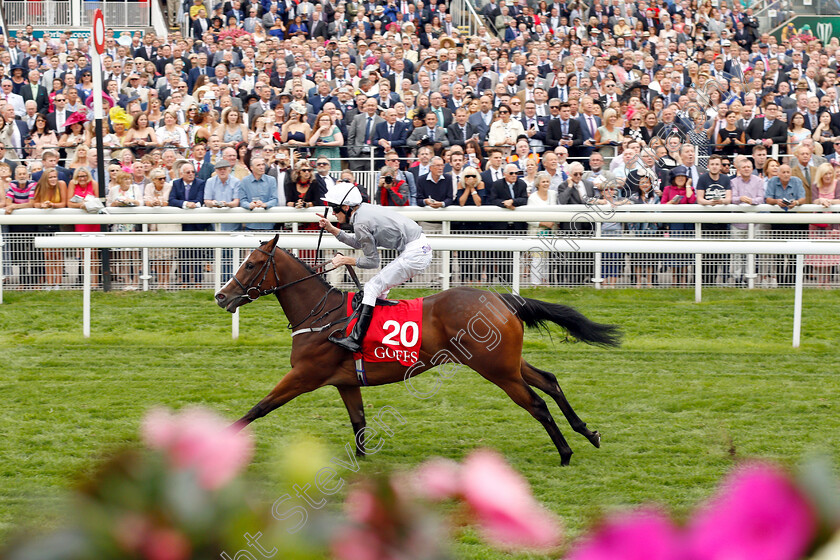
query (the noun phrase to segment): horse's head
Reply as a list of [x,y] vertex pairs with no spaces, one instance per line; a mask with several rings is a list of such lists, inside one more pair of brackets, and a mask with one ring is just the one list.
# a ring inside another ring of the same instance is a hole
[[273,293],[280,284],[280,281],[274,257],[279,234],[271,240],[264,243],[250,254],[233,276],[215,295],[216,303],[224,309],[232,313],[239,307],[257,299],[261,296]]

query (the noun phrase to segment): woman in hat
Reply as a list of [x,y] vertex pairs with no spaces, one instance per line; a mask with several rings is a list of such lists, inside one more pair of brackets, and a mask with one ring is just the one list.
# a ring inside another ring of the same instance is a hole
[[[34,125],[26,139],[24,141],[24,145],[30,158],[40,158],[44,148],[53,148],[58,145],[60,145],[55,132],[51,128],[44,114],[38,113],[35,118]],[[70,123],[72,115],[66,122]],[[9,124],[14,126],[14,122]]]
[[[662,193],[661,204],[696,204],[696,197],[687,168],[679,164],[671,170],[670,185],[666,186]],[[668,265],[673,269],[675,283],[683,285],[687,284],[687,275],[689,263],[689,255],[672,255]],[[695,225],[691,223],[670,223],[669,228],[669,237],[686,237],[691,236]]]
[[114,132],[103,138],[103,144],[112,147],[121,147],[126,136],[127,130],[133,122],[133,118],[124,111],[121,107],[113,107],[109,112],[109,118]]
[[297,100],[289,104],[289,116],[286,122],[282,126],[280,133],[280,142],[284,144],[288,144],[292,146],[308,146],[307,139],[311,134],[311,128],[307,121],[307,111],[305,106]]

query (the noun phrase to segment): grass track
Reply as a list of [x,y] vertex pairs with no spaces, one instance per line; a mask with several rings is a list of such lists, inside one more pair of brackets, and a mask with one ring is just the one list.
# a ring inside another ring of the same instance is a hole
[[[828,452],[838,461],[840,292],[806,291],[804,304],[802,349],[791,350],[793,295],[791,290],[757,291],[705,290],[705,303],[695,305],[690,291],[650,291],[538,290],[523,295],[573,305],[595,320],[620,324],[626,333],[622,349],[606,350],[562,343],[559,329],[552,340],[535,330],[527,334],[525,354],[530,363],[556,373],[568,398],[582,418],[603,434],[603,448],[595,449],[569,428],[553,401],[548,405],[575,452],[570,468],[560,469],[559,459],[543,429],[497,388],[464,369],[428,400],[414,399],[401,384],[363,390],[369,416],[387,404],[395,407],[407,420],[363,466],[365,473],[414,466],[434,454],[459,459],[478,446],[496,447],[529,479],[539,499],[564,519],[570,535],[576,535],[602,510],[657,501],[681,516],[711,492],[719,478],[740,458],[760,456],[792,464],[811,452]],[[108,447],[136,443],[138,423],[145,410],[157,404],[177,408],[200,403],[234,419],[254,405],[287,369],[291,342],[277,302],[261,300],[242,309],[240,341],[230,341],[230,316],[212,304],[210,292],[93,294],[93,338],[82,339],[80,293],[6,294],[0,319],[0,542],[20,525],[47,525],[56,522],[62,491]],[[336,390],[326,388],[301,397],[253,425],[259,447],[250,471],[261,476],[266,503],[274,502],[279,493],[271,482],[278,453],[303,433],[321,438],[337,456],[351,439],[350,423]],[[469,532],[459,538],[455,552],[460,559],[507,558],[484,546]],[[431,387],[429,375],[418,378],[418,386]],[[422,294],[405,291],[404,298]]]

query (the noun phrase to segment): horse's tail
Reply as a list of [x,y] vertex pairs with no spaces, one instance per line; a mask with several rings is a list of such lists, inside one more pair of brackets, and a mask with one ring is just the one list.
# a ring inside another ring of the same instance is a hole
[[524,323],[529,328],[547,328],[547,322],[552,322],[564,328],[575,338],[589,344],[601,346],[620,346],[622,334],[618,325],[602,324],[594,322],[572,307],[526,298],[513,294],[499,294],[509,307]]

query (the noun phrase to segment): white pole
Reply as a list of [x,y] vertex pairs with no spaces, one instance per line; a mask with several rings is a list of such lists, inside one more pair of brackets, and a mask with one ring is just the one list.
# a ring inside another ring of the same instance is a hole
[[521,251],[514,251],[512,254],[513,261],[512,266],[512,289],[514,293],[519,294],[520,292],[520,287]]
[[[219,291],[221,288],[221,279],[222,257],[222,249],[218,247],[214,249],[214,293]],[[216,231],[221,231],[221,224],[216,224]]]
[[[601,289],[603,280],[601,275],[602,263],[602,253],[599,252],[594,254],[594,266],[595,268],[593,281],[596,289]],[[601,238],[602,231],[601,222],[595,222],[595,238]]]
[[[142,266],[140,278],[143,282],[142,289],[145,292],[149,291],[149,280],[151,279],[151,275],[149,259],[149,248],[142,248],[141,251]],[[149,224],[142,224],[142,229],[143,233],[148,233]]]
[[[695,303],[701,303],[702,299],[702,253],[695,253]],[[695,224],[695,236],[698,240],[702,238],[701,224]]]
[[[446,290],[450,288],[450,282],[451,252],[448,250],[443,251],[442,266],[442,277],[441,284],[442,290]],[[450,222],[447,221],[442,223],[442,235],[450,235]]]
[[[232,339],[237,340],[239,336],[239,307],[233,314],[232,321]],[[241,266],[240,257],[241,259],[241,250],[237,248],[238,249],[233,249],[233,253],[232,258],[235,266],[234,270],[238,270],[239,266]]]
[[83,266],[84,270],[83,277],[83,336],[89,339],[91,328],[90,322],[91,320],[91,272],[92,248],[84,248]]
[[799,348],[800,344],[801,323],[802,311],[803,282],[804,278],[804,255],[798,254],[796,258],[795,287],[794,323],[793,328],[793,348]]
[[[749,254],[747,257],[747,265],[746,276],[748,280],[748,289],[755,289],[755,280],[757,276],[756,265],[756,254]],[[755,239],[755,223],[748,223],[748,239],[751,241]]]

